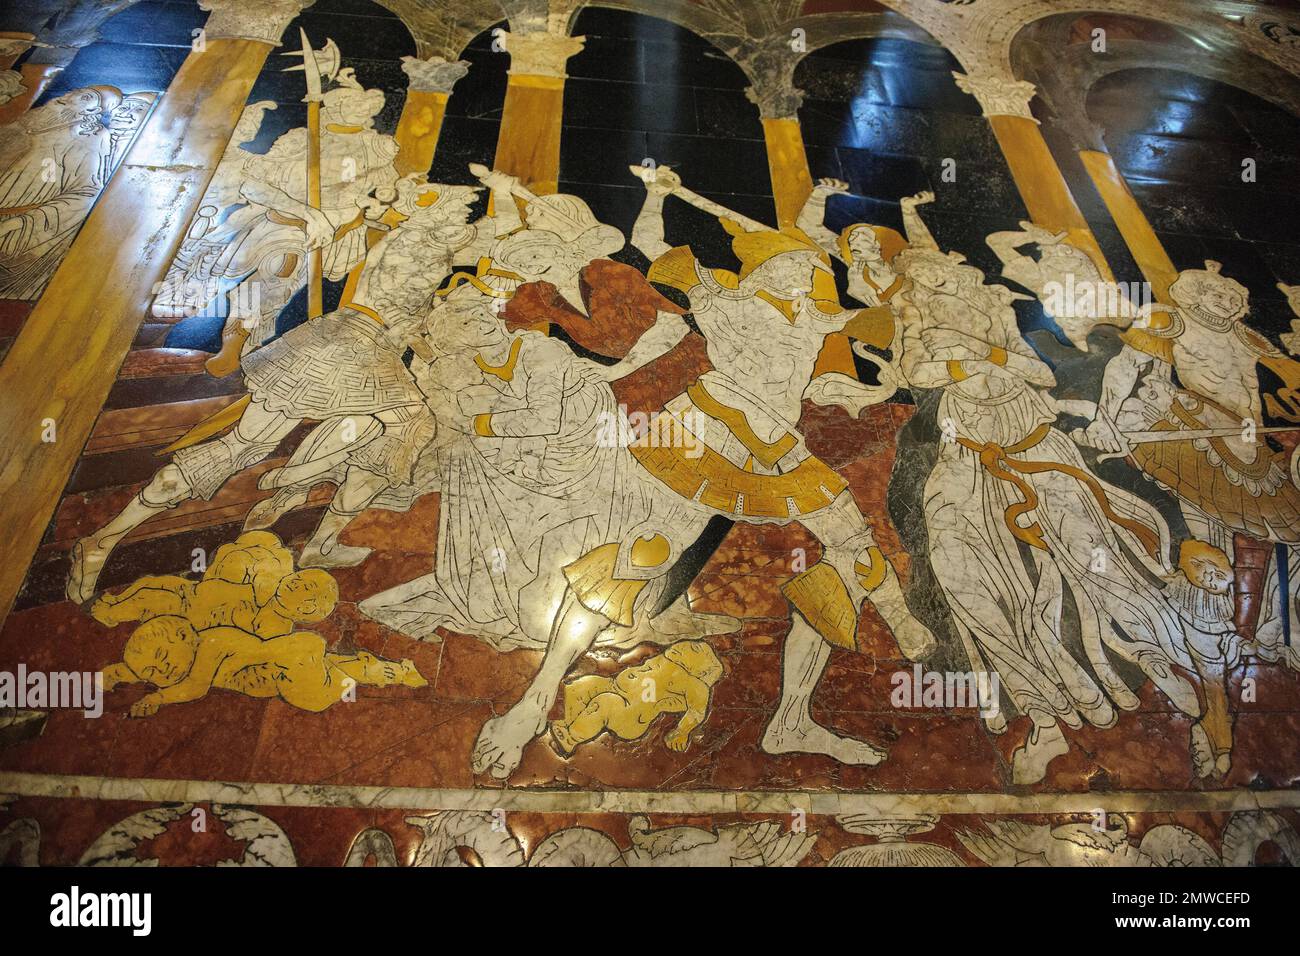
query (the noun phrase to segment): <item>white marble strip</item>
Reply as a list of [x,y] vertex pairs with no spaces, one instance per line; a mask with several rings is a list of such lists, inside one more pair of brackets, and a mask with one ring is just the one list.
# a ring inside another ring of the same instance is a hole
[[814,814],[836,815],[870,813],[889,817],[916,814],[1059,814],[1093,812],[1228,812],[1259,809],[1300,808],[1300,790],[1143,791],[1019,794],[976,792],[916,793],[899,792],[587,791],[404,788],[274,783],[247,783],[0,772],[0,795],[151,802],[230,803],[257,806],[331,807],[379,809],[591,813],[595,812],[711,814],[803,811]]

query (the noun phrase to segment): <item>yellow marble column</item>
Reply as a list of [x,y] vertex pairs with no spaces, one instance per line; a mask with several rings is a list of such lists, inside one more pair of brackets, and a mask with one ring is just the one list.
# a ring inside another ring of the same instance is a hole
[[1129,188],[1127,183],[1108,153],[1100,150],[1080,150],[1079,156],[1111,215],[1157,301],[1168,303],[1168,289],[1177,276],[1177,270]]
[[467,61],[449,61],[440,55],[425,59],[403,57],[403,69],[410,78],[408,93],[395,135],[400,151],[396,160],[397,171],[402,175],[427,172],[432,164],[451,91],[455,83],[467,73],[469,66]]
[[267,57],[293,18],[313,0],[201,0],[202,8],[213,12],[206,26],[206,48],[189,56],[92,212],[0,368],[0,448],[4,449],[0,473],[0,524],[6,539],[0,570],[0,618],[8,612],[122,362],[151,301],[154,285],[162,280],[209,183]]
[[583,48],[585,38],[541,31],[506,35],[505,49],[512,59],[494,163],[495,168],[516,176],[536,194],[554,193],[558,187],[565,73],[565,62]]
[[779,226],[783,228],[793,227],[813,188],[813,184],[798,119],[794,117],[762,119],[771,181]]
[[[772,192],[779,228],[788,230],[796,227],[798,217],[812,192],[813,182],[797,114],[803,95],[793,84],[789,73],[762,78],[746,91],[747,98],[758,106],[763,127]],[[814,369],[813,375],[834,372],[856,377],[856,369],[849,337],[841,332],[826,337]],[[823,283],[813,291],[820,298],[835,298],[837,294],[830,276],[820,275],[813,281]]]
[[760,73],[754,83],[746,91],[746,98],[758,107],[764,134],[773,197],[780,229],[794,227],[800,212],[812,192],[813,182],[803,141],[798,112],[802,102],[802,92],[792,84],[793,64],[788,71]]
[[954,73],[957,84],[964,91],[976,97],[994,132],[1032,221],[1055,232],[1066,232],[1071,243],[1088,253],[1106,278],[1113,279],[1113,274],[1097,241],[1072,194],[1029,108],[1029,103],[1036,91],[1032,83],[998,75],[970,75]]

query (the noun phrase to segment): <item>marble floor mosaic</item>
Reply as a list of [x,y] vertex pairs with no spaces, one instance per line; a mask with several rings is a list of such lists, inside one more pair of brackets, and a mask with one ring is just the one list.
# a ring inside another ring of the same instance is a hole
[[1224,0],[466,0],[18,0],[0,16],[0,866],[1274,866],[1300,863],[1300,243],[1300,8]]

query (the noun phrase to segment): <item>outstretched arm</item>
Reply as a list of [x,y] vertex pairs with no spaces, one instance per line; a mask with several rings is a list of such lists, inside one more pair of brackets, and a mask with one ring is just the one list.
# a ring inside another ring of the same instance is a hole
[[689,748],[689,735],[706,720],[710,694],[710,688],[697,678],[691,677],[683,693],[687,705],[687,709],[674,728],[665,738],[665,743],[670,749],[681,752]]
[[125,663],[119,662],[106,666],[102,672],[102,690],[107,692],[122,684],[137,683],[141,681]]
[[249,179],[244,182],[240,189],[241,197],[254,204],[262,206],[288,217],[303,220],[307,239],[307,250],[311,251],[329,245],[334,239],[335,228],[325,214],[294,198],[279,188],[257,180]]
[[[162,705],[194,701],[204,697],[211,689],[218,670],[222,663],[235,652],[235,641],[224,633],[209,633],[201,638],[195,660],[188,674],[180,682],[145,695],[132,706],[129,713],[133,717],[145,717],[153,715]],[[243,638],[261,645],[260,639],[229,628],[224,628],[220,631],[231,631]]]
[[485,234],[490,231],[493,238],[507,235],[523,227],[523,222],[514,198],[514,191],[520,184],[517,177],[497,170],[484,171],[478,164],[471,164],[471,170],[490,191],[493,211],[491,218],[484,217],[483,225],[492,224],[493,228],[489,230],[480,226],[480,233]]
[[745,232],[774,231],[773,227],[740,214],[703,197],[683,186],[679,186],[674,192],[679,198],[719,219],[728,219],[738,223]]
[[644,182],[646,189],[646,198],[632,231],[632,245],[653,261],[672,249],[664,239],[663,207],[665,198],[681,185],[680,178],[668,167],[650,167],[630,166],[630,171]]
[[608,367],[590,363],[590,376],[610,383],[630,374],[665,354],[677,345],[689,333],[689,326],[681,316],[672,312],[659,311],[654,325],[639,337],[623,359],[614,365]]
[[843,257],[838,247],[836,234],[824,224],[826,204],[830,195],[848,193],[848,184],[836,179],[822,178],[814,187],[797,218],[796,225],[824,251],[829,255],[842,259]]
[[633,245],[653,262],[671,249],[664,237],[663,207],[665,195],[648,190],[642,209],[633,227],[631,239]]
[[1155,361],[1154,357],[1141,352],[1129,345],[1125,345],[1121,350],[1106,366],[1103,376],[1101,396],[1097,404],[1097,415],[1084,432],[1083,442],[1093,448],[1112,453],[1123,451],[1125,444],[1115,428],[1114,422],[1121,405],[1131,394],[1142,371]]
[[1023,231],[1005,231],[991,234],[986,239],[987,244],[1005,266],[1020,262],[1028,257],[1019,249],[1031,241],[1029,235]]
[[924,249],[939,251],[939,245],[917,211],[918,206],[931,203],[935,200],[933,192],[924,191],[912,196],[903,198],[900,203],[906,237],[910,246],[915,249]]

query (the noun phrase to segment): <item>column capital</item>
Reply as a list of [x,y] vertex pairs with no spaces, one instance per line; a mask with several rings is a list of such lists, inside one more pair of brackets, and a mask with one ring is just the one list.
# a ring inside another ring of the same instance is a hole
[[244,39],[277,45],[291,22],[306,8],[312,5],[315,0],[199,0],[200,8],[212,14],[203,28],[209,39]]
[[803,100],[803,91],[789,83],[774,84],[757,84],[747,87],[745,93],[747,99],[757,105],[762,119],[798,119],[798,112]]
[[1009,76],[993,74],[983,75],[969,75],[954,71],[952,74],[959,88],[977,99],[985,116],[1005,115],[1029,119],[1036,122],[1029,105],[1037,91],[1033,83]]
[[524,33],[510,33],[505,35],[505,49],[512,59],[509,74],[547,76],[562,79],[566,77],[565,67],[568,59],[582,50],[585,43],[585,36],[571,36],[544,31]]
[[402,69],[410,79],[409,86],[410,91],[430,92],[450,94],[456,82],[467,74],[470,64],[465,60],[450,61],[441,56],[432,56],[426,59],[421,59],[411,56],[404,56],[402,60]]

